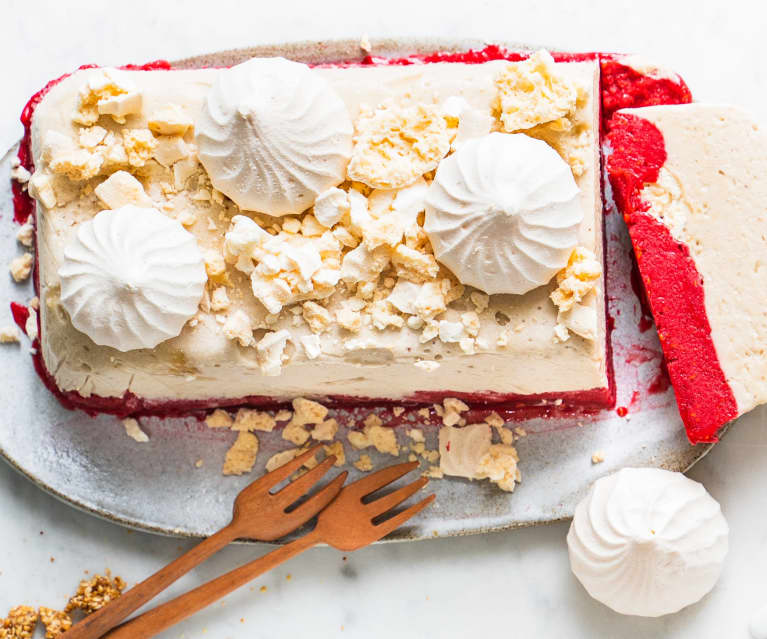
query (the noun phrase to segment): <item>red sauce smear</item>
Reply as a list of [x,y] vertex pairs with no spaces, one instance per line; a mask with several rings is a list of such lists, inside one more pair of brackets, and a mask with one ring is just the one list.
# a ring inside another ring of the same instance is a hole
[[[608,388],[597,388],[585,391],[531,395],[500,394],[487,392],[471,393],[455,393],[448,391],[437,393],[418,392],[406,400],[394,402],[370,401],[373,405],[391,404],[402,405],[411,402],[418,405],[456,395],[471,404],[472,410],[480,414],[495,410],[507,418],[547,417],[578,413],[588,414],[615,405],[615,391],[610,334],[615,320],[607,315]],[[234,400],[216,399],[193,401],[156,401],[143,399],[129,392],[118,398],[92,396],[85,398],[75,391],[60,391],[46,368],[38,347],[34,360],[35,368],[46,386],[68,409],[80,408],[90,414],[109,413],[124,417],[130,415],[181,416],[194,415],[201,418],[212,407],[237,406],[276,407],[281,402],[273,397],[251,396]],[[680,91],[668,86],[663,90],[657,82],[637,73],[632,90],[631,73],[619,70],[623,65],[613,61],[611,56],[592,52],[582,53],[551,52],[557,62],[576,62],[600,59],[602,71],[602,101],[603,115],[621,106],[642,106],[644,100],[661,100],[664,93],[672,100]],[[496,60],[520,61],[528,57],[528,52],[510,51],[498,45],[489,45],[482,49],[459,52],[440,52],[397,58],[366,57],[361,61],[318,66],[404,65],[446,62],[475,64]],[[50,89],[71,74],[67,74],[51,82],[31,98],[23,110],[21,118],[25,131],[19,150],[20,163],[32,173],[34,169],[31,153],[30,132],[33,111]],[[14,219],[22,224],[34,214],[34,201],[14,182]],[[143,65],[124,65],[123,70],[168,70],[172,66],[166,61],[160,60]],[[347,407],[366,404],[365,400],[339,396],[329,398],[329,404]],[[87,65],[79,68],[91,68],[96,65]]]
[[607,162],[608,172],[616,200],[625,217],[652,314],[656,323],[670,379],[673,385],[679,409],[691,443],[718,442],[716,433],[722,425],[737,416],[737,403],[718,361],[705,308],[703,282],[687,247],[673,239],[667,227],[645,212],[648,206],[641,200],[640,192],[646,182],[655,182],[666,157],[663,135],[653,124],[637,116],[617,113],[608,123],[608,140],[613,150]]

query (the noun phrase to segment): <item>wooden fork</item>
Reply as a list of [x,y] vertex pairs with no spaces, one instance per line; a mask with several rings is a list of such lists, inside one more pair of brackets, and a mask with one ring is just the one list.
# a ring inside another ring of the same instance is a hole
[[316,515],[339,493],[347,475],[344,471],[313,496],[293,510],[286,511],[309,491],[326,473],[336,460],[335,456],[330,455],[314,468],[275,493],[269,491],[286,479],[317,453],[321,446],[317,445],[286,464],[256,480],[241,491],[235,500],[232,520],[228,525],[110,603],[86,618],[61,635],[61,639],[98,639],[175,581],[238,537],[267,541],[275,540],[293,531]]
[[385,468],[343,488],[335,499],[319,515],[316,527],[304,536],[147,612],[119,626],[105,635],[103,639],[144,639],[152,637],[206,607],[260,575],[292,557],[317,544],[324,543],[343,551],[357,550],[381,538],[401,525],[433,501],[433,494],[401,512],[378,523],[376,521],[407,499],[428,483],[427,479],[421,478],[386,495],[365,503],[363,499],[416,468],[419,462],[409,462]]

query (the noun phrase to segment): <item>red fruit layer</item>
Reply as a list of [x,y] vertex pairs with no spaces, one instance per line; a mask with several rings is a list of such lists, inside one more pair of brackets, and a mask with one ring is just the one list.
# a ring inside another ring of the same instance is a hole
[[[448,396],[458,396],[479,411],[490,405],[507,416],[530,417],[560,415],[569,412],[590,412],[615,405],[615,392],[609,333],[615,323],[608,316],[608,388],[598,388],[584,391],[537,395],[505,395],[494,393],[453,393],[449,391],[434,393],[416,392],[409,400],[415,403],[433,402]],[[274,406],[278,403],[275,398],[253,396],[233,400],[215,399],[195,401],[150,401],[127,392],[122,398],[91,396],[86,398],[73,391],[61,392],[46,368],[38,347],[34,360],[35,367],[47,388],[69,409],[80,408],[91,414],[110,413],[122,416],[133,415],[175,416],[200,413],[217,406],[232,405]],[[554,53],[553,58],[560,62],[573,62],[599,59],[602,69],[602,103],[613,109],[622,106],[642,106],[645,102],[655,104],[666,95],[670,101],[686,91],[689,100],[689,92],[682,81],[680,89],[673,89],[666,80],[662,82],[645,77],[614,61],[610,55],[594,53]],[[367,57],[360,62],[340,63],[329,66],[376,65],[403,65],[439,62],[478,63],[501,59],[516,61],[525,59],[529,54],[511,51],[496,45],[489,45],[483,49],[460,52],[440,52],[400,58]],[[31,122],[35,108],[52,87],[70,74],[52,81],[30,99],[20,116],[25,131],[19,150],[19,160],[30,172],[34,171],[30,141]],[[14,182],[14,219],[22,224],[34,214],[34,200]],[[143,65],[126,65],[123,69],[142,70],[167,70],[171,68],[168,62],[160,60]],[[335,397],[330,400],[338,405],[349,406],[366,403],[358,398]],[[562,398],[562,406],[553,407],[545,402]],[[378,405],[386,402],[369,400]],[[87,65],[79,68],[90,68],[96,65]]]
[[607,161],[607,169],[616,200],[626,221],[649,304],[657,327],[669,375],[689,440],[693,443],[717,441],[716,433],[722,425],[737,415],[736,401],[719,363],[705,308],[703,281],[690,254],[687,246],[674,240],[667,227],[646,212],[648,208],[639,195],[645,183],[657,181],[659,171],[667,158],[662,134],[653,124],[639,117],[618,113],[609,121],[607,138],[613,150]]

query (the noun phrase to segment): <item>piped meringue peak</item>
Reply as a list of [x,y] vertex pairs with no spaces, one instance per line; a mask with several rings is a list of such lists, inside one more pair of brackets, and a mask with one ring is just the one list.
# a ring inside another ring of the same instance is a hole
[[699,600],[712,589],[719,577],[728,548],[728,526],[717,503],[700,484],[679,473],[649,468],[628,468],[597,480],[588,495],[578,504],[567,538],[572,571],[591,596],[619,613],[655,617],[675,612]]
[[76,235],[64,250],[64,259],[59,270],[61,281],[61,304],[68,313],[75,328],[87,335],[97,344],[112,347],[122,351],[154,347],[163,341],[179,335],[185,323],[197,312],[207,278],[202,254],[193,235],[185,230],[180,223],[167,217],[155,209],[127,205],[117,209],[101,211],[91,220],[80,225]]
[[199,158],[215,187],[229,197],[242,209],[278,216],[303,212],[312,205],[319,194],[343,181],[351,154],[353,126],[346,105],[324,78],[305,65],[280,58],[254,58],[218,74],[196,122],[196,139],[199,149]]
[[579,226],[583,218],[583,211],[579,203],[579,191],[569,167],[552,148],[545,143],[522,134],[507,134],[495,132],[466,142],[453,154],[441,162],[427,194],[425,228],[438,260],[452,271],[462,283],[471,285],[490,294],[522,294],[547,283],[566,265],[570,254],[577,243]]

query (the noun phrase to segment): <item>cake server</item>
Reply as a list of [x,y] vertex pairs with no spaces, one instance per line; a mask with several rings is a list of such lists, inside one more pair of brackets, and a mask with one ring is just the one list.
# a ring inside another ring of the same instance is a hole
[[388,467],[361,479],[343,488],[338,495],[320,514],[315,528],[302,537],[151,610],[125,623],[105,635],[103,639],[141,639],[152,637],[213,603],[262,574],[313,546],[324,543],[342,551],[354,551],[375,542],[400,526],[435,500],[433,494],[404,510],[382,521],[384,517],[427,484],[429,480],[422,477],[385,495],[365,501],[374,493],[418,467],[418,462],[409,462]]
[[237,538],[247,538],[265,541],[275,540],[297,529],[326,507],[340,491],[347,475],[345,470],[315,494],[292,510],[288,510],[312,488],[327,472],[337,459],[330,454],[318,465],[276,492],[271,491],[315,456],[322,446],[318,445],[245,487],[235,499],[232,520],[228,525],[125,593],[120,597],[84,619],[60,637],[68,639],[97,639],[178,579]]

